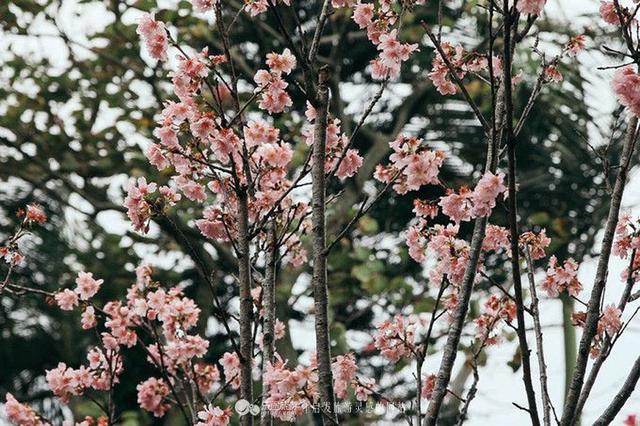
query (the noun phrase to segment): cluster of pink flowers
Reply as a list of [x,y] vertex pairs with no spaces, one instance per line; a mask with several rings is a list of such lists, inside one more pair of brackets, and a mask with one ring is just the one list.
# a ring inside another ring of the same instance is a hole
[[76,288],[73,290],[65,289],[56,293],[54,297],[59,307],[63,310],[72,310],[79,304],[78,299],[86,301],[93,297],[98,291],[103,281],[102,279],[97,280],[93,278],[92,273],[80,272],[76,280]]
[[509,297],[499,297],[496,295],[491,295],[488,300],[484,303],[484,312],[474,320],[476,328],[476,338],[482,342],[482,345],[493,345],[499,342],[498,327],[500,320],[510,324],[514,319],[516,314],[516,305]]
[[510,245],[510,235],[509,230],[503,227],[491,224],[488,224],[486,229],[485,236],[483,241],[482,250],[487,251],[497,251],[504,250],[508,252]]
[[632,255],[635,257],[631,263],[630,268],[626,268],[622,273],[621,278],[624,282],[631,278],[635,282],[640,281],[640,228],[638,222],[632,222],[630,216],[626,213],[621,215],[617,226],[613,248],[613,254],[619,257],[625,259]]
[[[145,178],[141,177],[134,183],[129,186],[128,193],[124,203],[127,208],[127,214],[133,225],[135,230],[148,232],[149,226],[149,222],[152,216],[159,213],[167,205],[174,205],[181,198],[180,194],[176,194],[175,191],[167,186],[158,187],[156,183],[147,183]],[[158,190],[158,194],[154,193]]]
[[93,274],[85,272],[80,272],[77,277],[75,281],[77,286],[75,291],[79,296],[81,300],[87,300],[93,297],[98,291],[101,285],[104,281],[101,279],[97,280],[93,278]]
[[527,247],[529,251],[532,260],[536,260],[544,258],[546,256],[545,249],[551,244],[551,240],[546,234],[546,230],[542,229],[537,233],[530,231],[525,232],[520,235],[519,242],[519,246],[522,248]]
[[[442,42],[441,47],[446,57],[446,61],[439,52],[436,52],[432,64],[432,69],[429,74],[429,77],[440,94],[445,95],[451,95],[456,94],[459,90],[457,86],[451,79],[451,68],[455,72],[456,76],[460,79],[464,78],[467,73],[479,73],[489,69],[489,63],[487,55],[483,55],[476,53],[468,54],[460,44],[453,46],[447,42]],[[502,61],[496,57],[492,57],[492,64],[494,75],[498,76],[502,68]]]
[[[632,12],[626,7],[619,2],[620,7],[619,14],[615,3],[610,0],[600,0],[600,6],[599,11],[600,15],[605,22],[611,25],[618,25],[621,23],[620,16],[622,16],[626,24],[629,20],[632,16]],[[635,4],[639,2],[637,0],[633,0]]]
[[286,108],[292,106],[292,101],[286,90],[288,84],[283,80],[282,75],[291,73],[296,65],[296,59],[289,49],[285,49],[282,54],[270,53],[267,57],[266,63],[270,70],[259,70],[255,75],[254,80],[258,87],[261,93],[261,99],[258,107],[272,114],[283,112]]
[[6,401],[4,407],[8,420],[15,424],[22,426],[43,426],[49,424],[42,420],[32,408],[17,401],[11,393],[6,393]]
[[219,361],[220,365],[223,367],[223,371],[226,381],[232,389],[239,389],[240,385],[240,369],[241,365],[239,357],[237,353],[233,352],[225,352]]
[[517,10],[523,14],[540,15],[544,7],[546,0],[520,0],[517,4]]
[[[269,393],[267,398],[263,401],[263,405],[274,417],[284,421],[293,422],[295,419],[304,414],[305,410],[309,408],[318,394],[316,385],[318,378],[315,368],[315,361],[308,367],[300,365],[294,370],[290,370],[286,368],[286,363],[277,354],[273,363],[267,363],[264,375],[265,385],[269,386]],[[310,396],[313,400],[308,400]]]
[[504,179],[504,174],[500,173],[496,175],[490,172],[486,172],[477,184],[473,192],[464,186],[457,192],[448,189],[446,196],[441,197],[439,204],[443,213],[451,218],[454,222],[458,223],[471,220],[472,218],[489,216],[496,205],[496,200],[498,196],[506,192],[506,188],[503,183]]
[[195,11],[200,12],[206,12],[213,9],[213,7],[220,1],[218,0],[192,0],[192,3]]
[[[286,369],[287,362],[282,360],[280,356],[276,353],[274,363],[268,362],[265,367],[264,380],[269,389],[268,396],[263,400],[263,405],[274,417],[283,421],[292,422],[305,413],[306,410],[316,403],[319,396],[317,386],[318,381],[317,364],[314,355],[309,366],[298,365],[295,369]],[[349,387],[353,389],[357,400],[364,401],[374,392],[375,381],[371,379],[361,379],[356,377],[357,367],[353,353],[342,355],[336,356],[332,364],[332,369],[334,381],[334,389],[338,398],[347,399]]]
[[19,239],[23,237],[33,225],[43,225],[47,220],[47,216],[40,204],[32,203],[26,206],[26,209],[18,209],[16,215],[18,218],[23,217],[22,223],[19,228],[0,248],[0,259],[4,259],[7,264],[14,265],[18,265],[23,261],[24,257],[17,243]]
[[6,263],[13,265],[17,265],[21,263],[24,259],[24,255],[18,250],[17,246],[10,247],[6,246],[0,246],[0,258],[4,259]]
[[434,390],[435,384],[437,377],[435,374],[430,374],[423,378],[423,383],[421,391],[421,397],[424,399],[431,399]]
[[[357,367],[353,353],[348,353],[348,354],[336,356],[335,360],[332,364],[332,370],[334,382],[334,388],[337,398],[344,399],[348,398],[347,391],[349,387],[353,385],[357,370]],[[364,386],[360,385],[360,390],[358,394],[358,398],[364,398],[365,402],[372,391]]]
[[47,221],[47,216],[43,209],[41,205],[34,203],[30,203],[32,204],[27,205],[26,210],[19,209],[16,216],[20,217],[24,217],[24,222],[27,224],[31,224],[36,223],[42,225]]
[[577,278],[578,270],[578,264],[572,259],[565,260],[563,266],[559,266],[556,256],[551,256],[545,278],[540,287],[546,292],[549,297],[555,298],[562,292],[566,290],[569,295],[574,296],[578,296],[582,289],[582,285]]
[[586,45],[586,37],[583,35],[579,35],[574,37],[571,37],[566,47],[567,54],[571,57],[575,57],[579,53],[585,49]]
[[[622,319],[621,321],[622,311],[612,304],[609,304],[603,308],[597,324],[597,333],[591,345],[590,352],[592,358],[598,357],[602,350],[607,337],[612,338],[622,329]],[[575,326],[583,327],[585,323],[587,314],[583,311],[572,313],[572,321]]]
[[[335,175],[342,179],[353,176],[361,167],[363,160],[356,148],[350,148],[345,151],[349,142],[349,138],[341,132],[340,120],[333,118],[329,118],[327,127],[326,142],[325,173],[329,173],[340,163]],[[314,136],[313,127],[310,123],[314,122],[316,117],[316,112],[314,107],[308,102],[305,114],[309,123],[302,129],[302,133],[308,146],[312,146],[314,142]]]
[[395,29],[387,33],[380,34],[377,39],[379,43],[376,48],[380,51],[379,57],[375,59],[371,62],[372,72],[372,76],[376,79],[397,78],[400,73],[400,69],[402,62],[407,61],[413,52],[417,50],[418,44],[401,43],[397,39],[397,30]]
[[395,362],[399,361],[402,357],[412,357],[415,352],[416,346],[416,329],[422,321],[419,317],[412,315],[405,318],[399,314],[390,319],[386,320],[377,326],[376,332],[374,336],[374,345],[381,353],[381,355],[390,361]]
[[103,349],[99,347],[95,347],[87,354],[88,366],[80,366],[78,369],[74,369],[61,362],[56,368],[46,371],[46,380],[49,387],[55,395],[64,402],[68,402],[72,396],[76,396],[83,395],[87,389],[91,389],[104,391],[108,389],[119,382],[119,377],[123,370],[122,358],[117,349]]
[[428,272],[431,283],[438,285],[446,279],[455,286],[461,282],[468,259],[469,251],[469,245],[465,240],[457,238],[459,226],[451,224],[446,226],[440,225],[429,226],[424,219],[420,219],[417,223],[409,227],[406,236],[406,241],[409,248],[409,254],[416,262],[421,263],[425,262],[427,258],[427,252],[431,254],[436,261],[435,266]]
[[439,184],[438,175],[446,155],[441,151],[434,151],[428,150],[422,139],[401,135],[388,144],[394,150],[389,158],[391,163],[387,166],[377,165],[374,176],[378,181],[389,184],[394,183],[393,188],[397,193],[402,194],[419,189],[422,185]]
[[159,379],[151,377],[137,385],[137,401],[141,408],[150,412],[156,417],[161,417],[169,410],[170,405],[166,399],[170,392],[169,386],[165,383],[163,379]]
[[197,413],[199,421],[194,426],[227,426],[230,422],[231,414],[231,410],[228,408],[224,410],[216,406],[209,404],[202,410]]
[[166,28],[163,22],[157,21],[154,18],[153,14],[145,14],[140,21],[136,31],[141,37],[144,42],[149,53],[152,57],[158,60],[167,60],[168,41],[168,37]]
[[[390,2],[370,3],[359,2],[343,1],[333,2],[340,5],[335,7],[354,7],[352,18],[361,29],[366,29],[368,38],[379,52],[378,57],[371,61],[371,73],[373,78],[382,80],[399,76],[401,64],[409,59],[412,53],[418,49],[418,44],[403,43],[397,39],[398,31],[394,26],[398,21],[399,16],[393,9]],[[423,4],[425,1],[416,1],[415,4]]]
[[629,109],[632,114],[636,116],[640,116],[640,77],[633,66],[626,66],[616,71],[612,81],[612,87],[617,96],[620,103]]

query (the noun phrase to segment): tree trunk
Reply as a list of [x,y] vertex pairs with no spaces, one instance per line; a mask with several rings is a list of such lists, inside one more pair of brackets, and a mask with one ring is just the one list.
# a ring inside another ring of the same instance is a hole
[[[270,223],[268,230],[266,252],[265,271],[262,289],[262,303],[264,311],[263,330],[263,354],[262,358],[263,366],[263,377],[267,364],[273,361],[274,351],[276,310],[275,299],[275,292],[276,272],[275,267],[277,252],[275,223]],[[268,426],[272,425],[272,419],[269,412],[264,405],[261,411],[261,418],[260,422],[261,426]],[[262,399],[264,400],[269,394],[269,389],[263,379]]]
[[318,88],[315,108],[316,112],[312,158],[312,222],[313,244],[313,269],[312,282],[314,293],[316,343],[319,382],[320,406],[323,424],[327,422],[337,423],[331,366],[331,354],[329,328],[327,275],[326,244],[326,224],[325,207],[326,189],[325,172],[324,168],[326,152],[326,138],[328,115],[328,69],[324,67],[319,70]]
[[606,225],[593,288],[588,302],[587,313],[583,334],[579,344],[577,360],[561,421],[561,426],[569,426],[573,424],[579,397],[581,392],[592,341],[597,331],[597,325],[600,313],[601,300],[608,273],[608,266],[616,229],[618,222],[621,203],[626,183],[628,171],[637,135],[638,118],[632,117],[629,122],[623,148],[619,169],[614,188]]
[[[241,190],[238,196],[238,208],[239,212],[238,229],[238,266],[240,290],[240,349],[241,375],[240,398],[253,404],[252,373],[252,362],[253,358],[252,343],[253,305],[253,300],[251,294],[251,280],[250,259],[248,227],[248,198],[246,190]],[[240,417],[242,426],[248,426],[253,425],[253,418],[250,413]]]

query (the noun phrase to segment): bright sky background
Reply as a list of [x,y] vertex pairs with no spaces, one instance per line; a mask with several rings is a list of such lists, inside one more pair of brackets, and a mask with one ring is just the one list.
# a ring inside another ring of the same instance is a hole
[[[465,423],[472,426],[528,424],[528,416],[512,407],[510,402],[514,401],[524,405],[526,401],[520,371],[515,374],[505,365],[513,356],[516,342],[489,349],[489,363],[480,370],[479,392],[471,407],[470,419]],[[583,424],[590,424],[603,410],[622,383],[631,365],[639,353],[637,341],[640,327],[632,325],[618,343],[600,375],[584,412]],[[550,392],[557,410],[561,411],[564,382],[564,374],[561,321],[561,303],[555,300],[544,300],[541,309],[548,366]],[[599,123],[606,126],[609,116],[615,105],[615,100],[608,86],[608,73],[595,70],[597,66],[608,64],[603,56],[596,53],[585,53],[579,57],[585,72],[592,77],[593,84],[589,88],[589,105],[597,113]],[[83,41],[83,34],[98,29],[105,23],[105,8],[77,4],[77,0],[64,0],[60,22],[65,30],[79,41]],[[570,25],[579,25],[588,22],[580,15],[598,10],[597,0],[550,0],[545,11]],[[65,49],[64,44],[52,38],[41,38],[27,42],[22,38],[19,46],[13,43],[13,49],[26,53],[49,56],[54,64],[66,55],[59,53]],[[618,277],[627,264],[614,258],[611,263],[607,293],[607,303],[617,301],[624,285]],[[640,176],[635,169],[622,204],[636,216],[640,215]],[[584,294],[589,294],[594,274],[596,261],[589,261],[580,266],[580,278],[585,287]],[[635,394],[614,424],[621,424],[624,417],[637,411],[640,415],[640,394]],[[313,331],[312,321],[290,325],[296,333],[312,335]],[[13,39],[8,37],[0,40],[0,61]],[[427,363],[426,372],[435,372],[439,363],[435,357]],[[536,359],[532,358],[534,379],[538,376]],[[535,353],[535,342],[532,334],[529,341]],[[312,338],[295,339],[296,342],[305,341],[313,342]],[[41,34],[46,34],[50,29],[43,25]],[[636,308],[632,306],[627,310],[626,317]],[[137,16],[126,16],[125,19],[133,21]],[[127,230],[127,224],[119,223],[123,230]],[[113,223],[114,217],[103,218]],[[77,12],[81,16],[73,16]],[[29,90],[28,84],[24,89]]]

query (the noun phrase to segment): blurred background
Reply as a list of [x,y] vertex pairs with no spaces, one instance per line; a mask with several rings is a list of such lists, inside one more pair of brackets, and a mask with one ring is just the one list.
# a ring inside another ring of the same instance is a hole
[[[146,176],[148,180],[166,181],[168,177],[149,165],[142,152],[149,142],[162,101],[170,98],[167,74],[174,61],[159,65],[142,52],[134,27],[143,12],[154,11],[184,46],[218,52],[221,44],[213,28],[211,15],[194,13],[189,1],[149,0],[17,0],[0,2],[0,242],[18,225],[15,210],[33,201],[43,205],[51,220],[24,243],[28,261],[14,273],[17,283],[52,291],[70,284],[79,270],[87,270],[106,281],[98,297],[107,300],[121,296],[135,278],[134,269],[142,260],[155,265],[161,282],[181,284],[203,309],[200,330],[211,342],[208,358],[213,361],[230,348],[215,320],[210,293],[197,274],[190,245],[215,273],[216,289],[230,311],[237,309],[237,289],[233,281],[234,262],[228,247],[205,241],[191,223],[202,214],[200,206],[184,204],[172,212],[177,227],[157,221],[146,236],[133,232],[121,206],[129,177]],[[617,164],[624,117],[608,87],[609,73],[595,68],[618,63],[603,54],[602,45],[616,47],[618,42],[597,16],[598,1],[549,0],[538,26],[540,48],[551,58],[572,35],[587,34],[588,51],[559,65],[565,80],[545,87],[521,136],[518,158],[520,173],[519,203],[523,230],[545,228],[553,241],[550,251],[561,259],[571,256],[581,263],[580,276],[587,292],[591,284],[600,228],[608,210],[607,172]],[[439,196],[439,189],[429,188],[418,194],[386,196],[358,225],[329,258],[334,354],[366,347],[374,326],[389,315],[425,311],[433,306],[435,293],[429,286],[424,269],[409,258],[401,234],[412,217],[412,198]],[[365,156],[364,166],[332,209],[329,226],[335,232],[350,219],[361,194],[370,190],[373,167],[388,156],[388,143],[400,132],[415,134],[448,154],[443,177],[451,186],[474,183],[484,156],[483,132],[464,103],[453,97],[440,97],[427,77],[434,50],[425,42],[420,20],[434,24],[439,2],[432,0],[407,16],[400,39],[422,43],[397,82],[391,83],[355,143]],[[53,398],[44,381],[44,371],[64,360],[74,367],[85,361],[85,348],[94,344],[95,336],[80,329],[77,314],[62,312],[43,299],[2,294],[0,298],[0,400],[7,391],[59,421],[71,412]],[[333,67],[331,110],[348,133],[379,86],[364,72],[375,51],[348,17],[337,11],[330,20],[328,35],[321,42],[320,59]],[[513,335],[504,344],[486,351],[480,373],[480,391],[470,410],[469,425],[518,424],[528,416],[513,409],[510,402],[525,400]],[[279,270],[278,317],[288,325],[288,334],[276,349],[291,362],[313,349],[309,269]],[[544,300],[542,306],[552,398],[557,407],[563,406],[566,374],[572,367],[578,335],[571,324],[572,300]],[[249,81],[266,54],[282,43],[269,16],[254,19],[241,15],[232,36],[241,75]],[[451,0],[444,2],[443,39],[462,42],[467,50],[487,49],[488,29],[482,1]],[[638,327],[632,324],[613,352],[584,412],[584,424],[599,414],[620,385],[637,350]],[[137,408],[135,385],[154,370],[135,349],[131,349],[116,401],[130,424],[181,424],[179,418],[152,419]],[[405,364],[389,365],[374,352],[360,350],[358,362],[362,369],[381,383],[382,393],[400,399],[413,397]],[[517,87],[518,111],[522,111],[536,78],[540,61],[527,44],[517,54],[515,72],[522,71],[523,81]],[[623,204],[637,216],[640,212],[640,181],[635,169]],[[607,297],[615,301],[622,287],[619,277],[624,264],[613,261]],[[488,86],[473,83],[468,90],[486,112],[491,106]],[[471,372],[459,355],[453,386],[461,392]],[[316,19],[316,0],[297,0],[304,24]],[[506,257],[487,258],[499,282],[507,281]],[[425,372],[437,371],[441,334],[436,333]],[[303,163],[306,147],[295,134],[290,134],[298,163]],[[73,399],[70,404],[75,413],[96,414],[95,407]],[[447,408],[447,422],[453,421],[458,408],[453,401]],[[640,399],[636,395],[620,416],[630,415]],[[505,224],[504,211],[497,209],[495,223]],[[295,106],[302,109],[303,97],[293,91]],[[479,283],[477,295],[488,293],[488,283]],[[284,127],[291,118],[283,113],[276,124]],[[471,328],[461,343],[468,346],[474,334]],[[241,0],[229,0],[229,4],[239,8]],[[361,424],[363,420],[354,418],[345,424]]]

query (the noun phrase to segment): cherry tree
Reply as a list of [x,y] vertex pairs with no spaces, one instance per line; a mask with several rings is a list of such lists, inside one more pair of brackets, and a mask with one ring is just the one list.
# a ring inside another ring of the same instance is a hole
[[[518,211],[517,149],[528,142],[520,135],[543,88],[563,81],[560,65],[583,51],[588,38],[579,34],[555,46],[558,53],[548,56],[536,35],[536,23],[545,6],[546,0],[486,1],[473,5],[485,12],[491,35],[484,50],[467,51],[461,41],[443,38],[441,17],[434,27],[422,22],[424,36],[419,44],[402,39],[403,24],[425,1],[383,1],[323,0],[312,29],[301,26],[295,0],[248,0],[238,6],[219,0],[192,0],[193,9],[212,21],[222,48],[195,50],[178,39],[170,26],[149,13],[141,17],[137,29],[144,51],[156,61],[174,64],[166,78],[174,93],[158,112],[155,139],[146,150],[147,161],[170,178],[161,183],[139,178],[131,181],[124,204],[134,231],[147,234],[153,221],[188,201],[202,205],[202,216],[191,225],[207,239],[231,247],[237,271],[238,303],[235,315],[223,310],[207,265],[197,262],[215,303],[217,323],[225,330],[229,350],[215,364],[203,362],[210,342],[194,331],[202,311],[178,283],[158,282],[150,264],[140,264],[127,294],[101,305],[93,298],[107,282],[88,271],[79,272],[74,287],[49,292],[12,283],[13,269],[25,260],[18,242],[47,218],[40,205],[27,205],[20,228],[0,249],[9,266],[0,290],[20,296],[45,297],[62,310],[75,312],[83,329],[95,334],[95,346],[87,352],[87,363],[76,368],[63,362],[45,373],[48,387],[64,404],[75,398],[89,399],[103,412],[99,417],[69,420],[69,424],[119,424],[122,414],[113,399],[126,364],[126,348],[140,347],[157,373],[136,385],[138,406],[156,417],[178,412],[186,425],[227,425],[236,417],[242,425],[270,425],[275,420],[295,422],[311,411],[325,424],[341,423],[340,401],[364,404],[371,400],[398,409],[399,417],[411,425],[437,425],[447,395],[461,401],[458,425],[464,422],[481,383],[480,358],[487,347],[500,344],[511,329],[515,332],[521,356],[523,384],[527,401],[512,408],[526,412],[532,425],[573,425],[578,421],[603,364],[635,315],[626,310],[639,296],[632,290],[640,275],[640,221],[621,213],[621,203],[637,138],[640,109],[637,4],[603,0],[600,11],[603,20],[618,31],[626,50],[608,49],[619,62],[602,66],[616,69],[611,84],[628,118],[592,291],[584,301],[576,261],[546,256],[551,241],[544,229],[524,230]],[[414,198],[414,221],[402,234],[412,259],[425,268],[429,285],[437,294],[431,311],[396,315],[379,323],[368,347],[389,364],[406,363],[412,381],[408,397],[384,389],[358,365],[358,351],[332,354],[327,256],[386,193],[409,194],[428,186],[439,188],[443,195],[433,199]],[[426,75],[442,95],[463,99],[485,134],[486,148],[483,172],[472,187],[451,187],[439,176],[448,153],[432,148],[423,138],[405,132],[388,142],[391,152],[369,177],[376,187],[356,203],[356,213],[336,235],[327,236],[326,223],[332,204],[343,195],[341,189],[363,166],[363,158],[353,142],[389,85],[399,77],[404,62],[432,47],[437,53]],[[328,23],[333,13],[346,13],[376,49],[367,72],[380,84],[349,133],[331,111],[330,69],[319,55],[320,40],[334,31]],[[538,295],[554,298],[567,294],[585,306],[572,317],[582,335],[565,407],[555,406],[550,396]],[[275,344],[288,327],[276,317],[277,264],[293,269],[310,266],[314,306],[315,352],[298,360],[283,359]],[[263,58],[264,67],[247,77],[235,52],[231,37],[241,13],[258,19],[272,15],[283,43]],[[515,73],[517,49],[528,49],[540,58],[534,87],[525,105],[517,105],[513,92],[524,76]],[[452,373],[465,330],[473,329],[473,342],[468,349],[474,379],[463,396],[451,391]],[[640,377],[639,357],[624,383],[595,424],[610,424],[624,406]],[[617,303],[604,298],[610,255],[628,260],[624,293]],[[5,407],[8,418],[17,425],[40,425],[53,423],[7,393]],[[489,256],[504,256],[510,264],[510,286],[496,282]],[[478,83],[486,85],[490,113],[483,112],[467,86]],[[480,313],[469,322],[471,298],[480,301]],[[502,207],[506,212],[506,226],[498,225],[495,212]],[[446,336],[443,346],[433,348],[437,329]],[[492,292],[475,291],[479,281],[490,282]],[[469,242],[460,233],[467,225],[473,230]],[[304,104],[294,104],[291,92],[302,94]],[[305,156],[300,166],[292,161],[296,152]],[[537,361],[539,377],[534,377],[531,363]],[[537,282],[539,266],[545,277]]]

